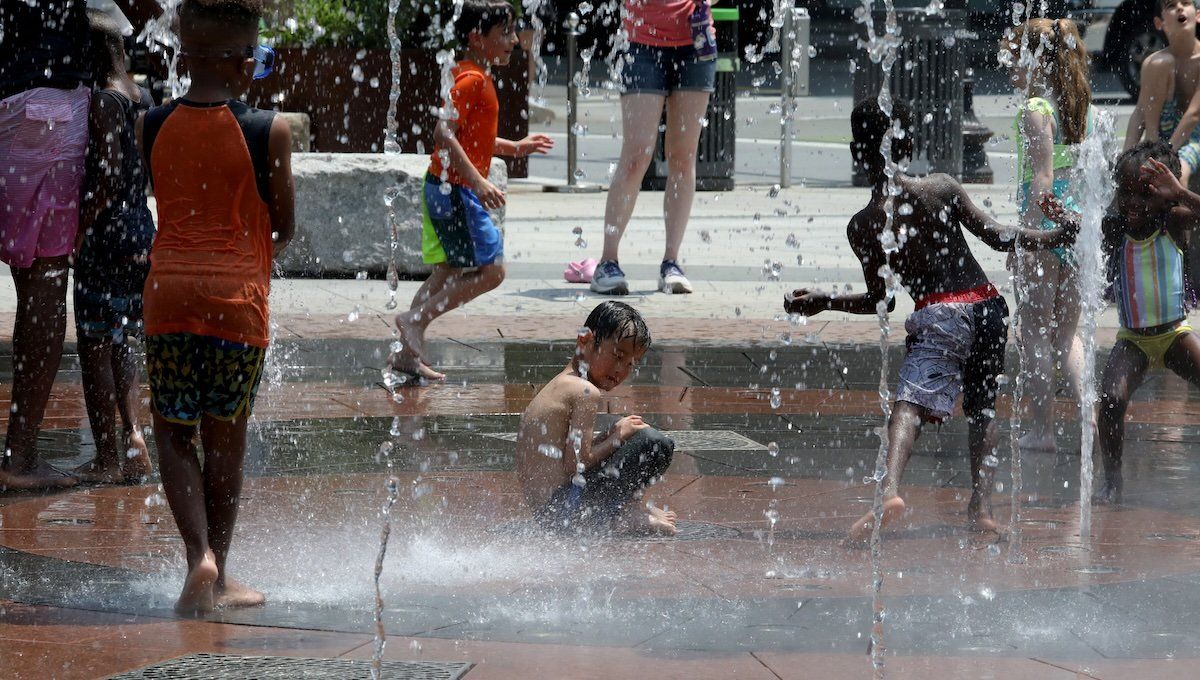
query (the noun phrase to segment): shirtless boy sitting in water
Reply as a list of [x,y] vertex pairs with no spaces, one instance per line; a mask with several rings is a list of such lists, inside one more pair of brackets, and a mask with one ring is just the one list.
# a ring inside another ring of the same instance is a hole
[[[785,298],[786,312],[811,316],[825,310],[872,315],[886,299],[889,312],[895,308],[879,272],[887,263],[916,302],[916,310],[906,321],[907,347],[890,422],[883,525],[902,515],[906,507],[898,492],[899,483],[923,422],[949,417],[959,392],[964,392],[963,409],[968,419],[973,491],[968,510],[969,525],[976,531],[1000,533],[990,509],[992,478],[996,466],[997,434],[994,421],[997,378],[1003,371],[1009,309],[972,254],[960,227],[965,227],[995,250],[1011,251],[1018,238],[1025,249],[1044,249],[1072,243],[1076,227],[1043,231],[1000,226],[974,206],[961,185],[946,174],[915,178],[895,172],[897,189],[892,234],[898,247],[888,259],[881,241],[888,188],[884,162],[880,152],[881,141],[891,123],[873,99],[855,106],[851,119],[853,134],[852,156],[865,167],[874,187],[869,204],[851,219],[846,235],[863,268],[867,293],[842,295],[800,289]],[[913,128],[910,110],[898,101],[893,112],[895,122],[906,133],[893,141],[893,160],[898,162],[911,157]],[[869,511],[851,527],[848,543],[857,544],[869,537],[875,516]]]
[[522,481],[525,498],[540,525],[555,531],[616,530],[675,535],[675,514],[652,507],[647,510],[634,501],[641,491],[662,476],[670,465],[674,448],[673,440],[644,423],[640,415],[630,415],[618,420],[608,431],[594,435],[595,420],[606,393],[623,383],[650,346],[651,338],[647,326],[636,310],[622,302],[606,301],[592,310],[577,338],[574,356],[565,368],[536,394],[521,417],[516,451],[518,475]]

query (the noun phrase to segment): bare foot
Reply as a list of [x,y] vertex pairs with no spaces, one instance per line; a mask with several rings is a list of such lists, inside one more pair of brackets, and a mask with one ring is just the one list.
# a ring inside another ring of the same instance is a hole
[[425,355],[423,343],[423,334],[419,326],[408,315],[408,311],[397,315],[394,319],[404,347],[401,353],[408,353],[424,363],[429,359]]
[[1047,435],[1038,435],[1031,432],[1024,435],[1017,440],[1018,447],[1024,450],[1035,451],[1043,451],[1052,452],[1056,451],[1056,440],[1053,434]]
[[[870,539],[874,524],[874,512],[870,511],[854,523],[842,545],[849,547],[866,547]],[[882,508],[881,528],[903,515],[906,509],[906,505],[902,498],[897,496],[884,500]]]
[[198,564],[188,572],[181,594],[175,605],[175,612],[184,616],[188,616],[211,611],[214,607],[214,585],[218,576],[218,569],[211,549]]
[[979,492],[974,492],[968,507],[968,529],[980,533],[991,533],[1000,538],[1005,538],[1006,533],[1001,526],[997,523],[992,515],[990,499],[985,500]]
[[260,606],[265,603],[265,595],[241,583],[227,577],[223,586],[214,586],[214,603],[217,608],[240,608]]
[[66,488],[76,485],[78,481],[75,477],[67,474],[57,469],[40,459],[32,469],[20,471],[15,470],[6,463],[0,463],[0,491],[31,490],[40,490]]
[[125,483],[136,483],[149,476],[152,471],[152,464],[144,438],[139,429],[134,428],[129,431],[127,435],[128,440],[125,460],[120,464]]
[[124,482],[124,478],[120,464],[115,461],[108,463],[100,461],[98,457],[73,469],[71,474],[82,483],[93,484],[120,484]]
[[1110,473],[1105,481],[1097,492],[1092,496],[1092,502],[1097,505],[1107,506],[1110,505],[1120,505],[1123,501],[1123,480],[1120,472],[1115,473]]
[[388,358],[389,365],[394,371],[431,382],[445,380],[445,374],[435,371],[406,349],[398,353],[394,353]]
[[626,532],[639,535],[652,535],[673,536],[677,534],[676,520],[678,516],[672,511],[667,511],[650,505],[645,508],[633,507],[627,510],[622,516],[621,527]]

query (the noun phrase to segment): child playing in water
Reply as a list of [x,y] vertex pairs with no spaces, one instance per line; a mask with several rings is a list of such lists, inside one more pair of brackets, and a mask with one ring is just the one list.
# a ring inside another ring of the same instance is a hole
[[[1022,177],[1018,194],[1022,226],[1031,229],[1052,229],[1055,224],[1045,219],[1035,199],[1051,192],[1070,208],[1076,204],[1069,192],[1074,145],[1079,144],[1090,130],[1094,116],[1088,79],[1088,54],[1075,24],[1071,20],[1037,18],[1016,27],[1000,44],[1007,57],[1013,87],[1030,94],[1013,125],[1018,137],[1018,167]],[[1018,442],[1022,448],[1053,451],[1056,447],[1054,405],[1056,366],[1061,367],[1068,386],[1076,397],[1081,391],[1082,344],[1076,333],[1081,309],[1076,261],[1069,248],[1043,250],[1010,255],[1009,267],[1017,275],[1017,294],[1021,301],[1016,313],[1018,339],[1024,349],[1022,370],[1029,407],[1023,420],[1026,430]],[[1022,51],[1035,58],[1032,69],[1021,61]]]
[[[1049,248],[1071,243],[1075,232],[1060,227],[1049,231],[1004,227],[975,207],[961,185],[950,176],[938,174],[920,178],[895,172],[896,196],[892,235],[900,247],[888,257],[882,243],[888,185],[880,144],[892,122],[872,98],[857,105],[852,114],[852,154],[874,183],[870,203],[850,220],[846,233],[852,249],[862,264],[867,293],[842,295],[798,289],[784,299],[787,313],[811,316],[826,310],[873,315],[885,300],[890,311],[894,306],[879,271],[888,264],[916,302],[916,311],[906,320],[907,348],[889,426],[889,442],[883,524],[898,518],[907,507],[897,491],[905,468],[924,421],[949,417],[959,392],[964,392],[963,408],[968,420],[973,492],[968,509],[969,524],[974,530],[1000,533],[989,507],[997,444],[994,410],[998,375],[1002,373],[1007,335],[1008,306],[987,278],[968,246],[960,227],[964,227],[994,249],[1011,251],[1019,239],[1024,248]],[[913,132],[911,112],[903,102],[894,104],[894,123],[904,134],[893,140],[892,159],[898,162],[911,156]],[[857,544],[869,536],[875,515],[867,512],[850,530],[848,543]]]
[[517,468],[526,500],[539,523],[550,530],[617,530],[675,535],[675,513],[652,507],[644,510],[631,501],[664,474],[671,462],[675,443],[634,414],[620,419],[608,431],[594,435],[594,424],[605,394],[622,383],[652,343],[648,328],[637,311],[622,302],[608,301],[597,306],[589,315],[576,340],[575,354],[565,368],[536,394],[521,417],[516,450]]
[[1178,152],[1181,162],[1181,177],[1185,186],[1200,165],[1200,91],[1200,41],[1197,37],[1197,10],[1193,0],[1157,0],[1158,15],[1154,19],[1154,26],[1165,34],[1167,47],[1146,57],[1141,66],[1141,79],[1137,105],[1129,120],[1124,149],[1129,150],[1142,141],[1161,139],[1168,142]]
[[504,206],[505,195],[487,179],[493,154],[518,157],[547,152],[554,144],[545,134],[534,134],[516,142],[496,137],[499,106],[489,68],[508,63],[517,40],[513,7],[507,0],[465,0],[454,30],[464,54],[454,70],[455,81],[449,96],[459,116],[456,120],[439,120],[434,133],[435,145],[423,190],[424,229],[422,239],[423,260],[435,268],[416,294],[408,311],[395,317],[403,347],[389,359],[393,369],[417,378],[440,380],[446,376],[430,368],[423,350],[425,332],[433,320],[497,287],[504,279],[502,236],[487,212]]
[[[270,111],[252,109],[239,100],[255,77],[270,74],[269,63],[258,48],[258,26],[264,11],[263,0],[184,0],[178,11],[182,59],[192,82],[183,97],[149,111],[139,120],[138,135],[156,195],[159,229],[151,254],[151,267],[144,291],[147,367],[153,403],[153,424],[164,490],[186,549],[188,572],[175,608],[180,614],[263,604],[264,595],[229,578],[226,565],[240,498],[247,428],[269,341],[268,301],[272,262],[293,236],[294,189],[290,165],[291,134],[287,122]],[[205,452],[202,466],[193,441],[198,431]]]
[[[1191,383],[1200,387],[1200,336],[1188,325],[1184,273],[1184,250],[1192,232],[1200,222],[1200,195],[1187,190],[1177,177],[1181,172],[1179,159],[1170,146],[1158,140],[1139,144],[1118,157],[1114,170],[1117,194],[1103,222],[1104,244],[1109,256],[1109,273],[1113,279],[1121,327],[1103,373],[1098,416],[1098,440],[1106,478],[1095,499],[1100,503],[1121,503],[1123,482],[1121,470],[1125,412],[1130,400],[1150,369],[1165,367]],[[1073,214],[1059,209],[1052,217],[1065,224],[1076,219]]]
[[[138,371],[130,342],[142,333],[142,291],[149,268],[148,254],[156,230],[147,203],[144,171],[135,136],[136,120],[152,103],[149,91],[134,84],[124,68],[126,59],[120,25],[106,15],[90,11],[93,74],[100,88],[93,94],[89,119],[89,145],[86,180],[74,268],[74,308],[85,401],[96,450],[95,458],[72,472],[80,481],[107,483],[135,482],[151,472],[151,461],[138,422]],[[115,415],[121,419],[123,437],[117,436]]]

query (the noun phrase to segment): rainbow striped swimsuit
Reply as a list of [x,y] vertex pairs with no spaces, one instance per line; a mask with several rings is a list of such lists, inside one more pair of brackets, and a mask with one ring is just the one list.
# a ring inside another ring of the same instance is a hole
[[1119,317],[1123,328],[1140,329],[1149,328],[1179,321],[1186,316],[1184,294],[1184,253],[1164,228],[1142,240],[1133,239],[1127,235],[1121,248],[1118,252],[1117,273]]

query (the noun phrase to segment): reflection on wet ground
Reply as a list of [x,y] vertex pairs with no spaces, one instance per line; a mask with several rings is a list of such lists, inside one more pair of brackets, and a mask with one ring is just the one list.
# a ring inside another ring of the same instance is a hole
[[[530,528],[514,474],[512,442],[520,410],[569,357],[569,344],[435,343],[436,360],[454,377],[447,384],[402,390],[399,404],[381,387],[379,343],[335,340],[277,346],[250,439],[246,489],[231,570],[268,593],[270,604],[261,610],[215,614],[211,622],[350,634],[370,631],[371,579],[386,474],[396,474],[406,490],[392,515],[397,523],[384,578],[390,632],[423,639],[629,648],[654,652],[862,654],[869,624],[869,564],[864,553],[839,547],[842,533],[869,505],[872,488],[863,482],[876,453],[878,354],[874,348],[805,343],[785,347],[654,348],[628,386],[615,390],[606,408],[613,416],[634,411],[678,437],[678,453],[665,482],[647,492],[647,500],[680,513],[682,534],[678,540],[611,540],[550,538]],[[1200,650],[1193,619],[1200,597],[1199,467],[1194,452],[1200,429],[1197,396],[1175,377],[1157,373],[1138,394],[1127,434],[1125,507],[1097,510],[1090,550],[1078,538],[1078,418],[1064,400],[1059,453],[1026,453],[1022,565],[1009,564],[1009,544],[971,534],[962,527],[970,487],[963,419],[925,430],[904,482],[913,512],[885,535],[890,655],[938,657],[1053,658],[1088,663],[1117,658],[1191,658]],[[0,583],[5,601],[166,619],[181,577],[181,544],[155,481],[141,487],[80,489],[48,496],[12,496],[0,501]],[[71,358],[57,388],[41,449],[52,462],[66,467],[93,454]],[[995,512],[1005,522],[1010,510],[1006,461],[998,476]],[[384,441],[395,444],[386,460],[377,455]]]

